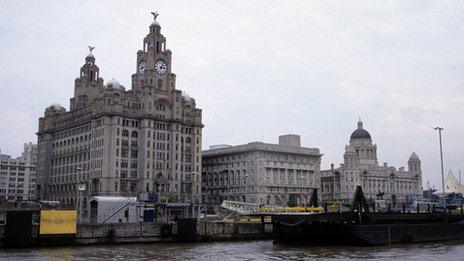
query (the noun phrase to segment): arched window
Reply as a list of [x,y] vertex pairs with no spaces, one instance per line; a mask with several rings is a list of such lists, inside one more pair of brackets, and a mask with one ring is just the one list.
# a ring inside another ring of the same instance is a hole
[[186,143],[189,144],[191,143],[191,138],[189,137],[186,138]]
[[137,138],[138,136],[138,132],[136,131],[132,131],[131,136],[133,138]]
[[158,104],[156,107],[157,110],[160,111],[165,111],[165,106],[162,104]]
[[129,131],[125,129],[123,130],[122,131],[122,136],[124,137],[128,137],[129,135]]

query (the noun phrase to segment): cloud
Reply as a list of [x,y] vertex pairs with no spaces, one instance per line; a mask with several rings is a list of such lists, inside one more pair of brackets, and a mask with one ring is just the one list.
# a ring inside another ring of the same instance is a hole
[[2,135],[0,135],[0,141],[2,153],[19,156],[22,151],[22,144],[31,141],[35,143],[38,141],[34,132],[30,132],[35,128],[35,123],[36,121],[31,114],[13,107],[0,107],[0,115],[2,115],[2,119],[0,122],[0,128],[2,131]]
[[[464,110],[464,80],[462,74],[464,66],[464,19],[464,1],[358,1],[354,2],[300,1],[249,1],[238,4],[234,1],[158,1],[162,33],[167,37],[167,47],[173,51],[173,71],[177,76],[177,88],[187,91],[194,98],[204,114],[204,147],[218,143],[238,144],[263,139],[267,142],[277,142],[277,136],[288,132],[299,133],[305,146],[319,147],[324,154],[323,167],[342,162],[343,149],[360,116],[378,145],[379,159],[397,167],[405,165],[411,151],[416,151],[423,161],[424,181],[429,177],[436,186],[440,183],[436,133],[429,127],[438,124],[444,125],[445,168],[459,169],[462,161],[464,124],[460,119]],[[57,4],[51,1],[24,3],[18,2],[3,2],[0,11],[0,92],[0,104],[12,114],[29,115],[34,123],[50,103],[58,102],[66,106],[73,93],[73,82],[87,52],[86,44],[96,45],[96,61],[104,80],[115,78],[130,89],[130,75],[135,71],[136,52],[142,47],[143,37],[147,34],[153,8],[151,2],[115,1],[73,1]],[[24,120],[25,124],[13,125],[0,142],[2,150],[14,151],[37,130],[37,124]]]

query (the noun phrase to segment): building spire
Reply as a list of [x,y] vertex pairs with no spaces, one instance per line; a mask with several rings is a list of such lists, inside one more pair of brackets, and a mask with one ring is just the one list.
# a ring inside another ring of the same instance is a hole
[[359,116],[359,120],[357,124],[358,125],[358,129],[363,129],[363,122],[362,122],[360,117]]

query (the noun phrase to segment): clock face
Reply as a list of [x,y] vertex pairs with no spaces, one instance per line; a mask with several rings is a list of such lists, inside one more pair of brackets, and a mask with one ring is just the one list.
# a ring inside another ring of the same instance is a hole
[[161,59],[159,60],[157,60],[155,64],[155,69],[158,74],[163,75],[167,73],[167,65],[165,61]]
[[141,75],[145,74],[147,68],[147,64],[146,61],[142,60],[143,61],[140,61],[138,69],[139,69],[139,74]]

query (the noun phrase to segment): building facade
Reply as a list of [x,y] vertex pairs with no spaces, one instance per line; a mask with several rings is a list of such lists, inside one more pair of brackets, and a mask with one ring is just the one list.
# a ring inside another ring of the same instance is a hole
[[55,200],[65,203],[76,203],[78,187],[84,188],[84,201],[95,195],[106,196],[136,196],[146,192],[155,194],[161,202],[193,202],[201,199],[201,175],[202,111],[196,107],[195,100],[185,93],[176,88],[176,76],[172,71],[172,52],[166,48],[166,39],[161,33],[161,28],[156,19],[158,14],[154,13],[154,21],[150,24],[148,33],[143,40],[143,48],[137,52],[135,72],[132,76],[131,87],[128,91],[116,80],[104,81],[101,77],[91,46],[74,84],[74,95],[70,100],[70,111],[58,104],[53,104],[45,110],[45,115],[39,120],[38,141],[38,193],[41,199]]
[[338,168],[334,168],[333,163],[330,170],[325,170],[321,172],[321,188],[322,200],[326,202],[335,201],[342,201],[352,199],[357,185],[361,185],[366,198],[376,199],[379,198],[385,199],[391,202],[404,202],[408,196],[414,197],[422,195],[422,184],[421,161],[415,153],[412,153],[408,161],[408,171],[402,167],[397,170],[395,167],[389,166],[385,163],[380,167],[377,158],[377,146],[372,143],[372,139],[370,133],[363,128],[363,123],[359,120],[357,129],[351,134],[349,144],[345,146],[344,163]]
[[15,201],[30,200],[35,198],[36,176],[37,144],[25,143],[24,146],[24,150],[21,156],[14,158],[9,155],[0,153],[0,201],[7,201],[11,202]]
[[204,202],[212,204],[221,204],[222,200],[228,200],[267,205],[287,206],[291,201],[295,204],[304,204],[309,202],[312,189],[319,186],[321,155],[318,148],[309,148],[301,147],[299,135],[285,135],[279,137],[279,144],[271,144],[259,142],[254,142],[243,145],[233,146],[221,146],[203,151],[203,167],[202,180]]

